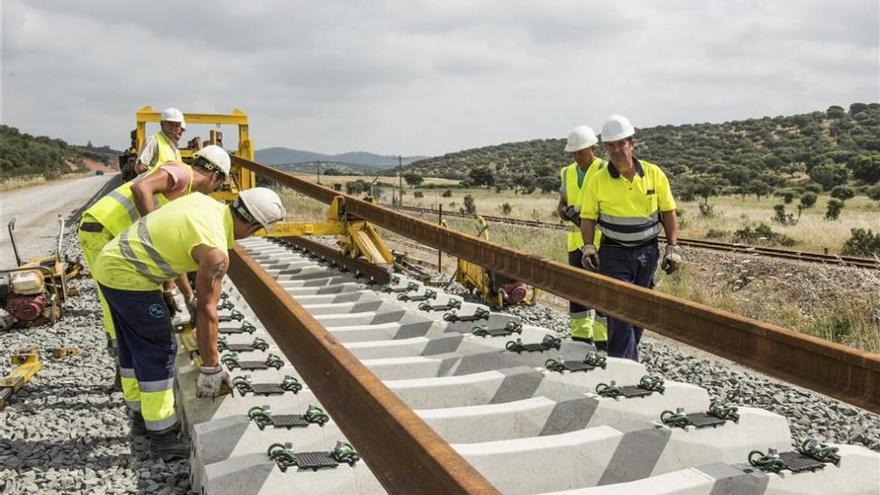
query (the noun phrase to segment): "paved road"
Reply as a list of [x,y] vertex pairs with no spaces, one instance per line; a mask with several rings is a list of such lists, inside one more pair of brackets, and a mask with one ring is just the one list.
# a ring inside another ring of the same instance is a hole
[[59,214],[66,220],[69,215],[81,207],[117,174],[108,174],[101,176],[90,176],[73,180],[45,184],[13,191],[0,193],[0,261],[0,268],[11,268],[15,266],[15,260],[8,234],[7,225],[12,218],[16,219],[15,233],[20,255],[24,259],[31,257],[54,254],[57,239]]

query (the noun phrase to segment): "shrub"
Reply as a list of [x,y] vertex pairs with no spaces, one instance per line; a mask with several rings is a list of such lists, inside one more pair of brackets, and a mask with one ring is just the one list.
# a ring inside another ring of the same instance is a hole
[[834,198],[828,201],[825,217],[826,220],[837,220],[839,217],[841,212],[845,205],[844,201]]
[[799,206],[803,209],[809,208],[813,207],[816,203],[817,199],[817,195],[812,192],[806,192],[801,196]]
[[707,238],[713,239],[726,238],[730,234],[728,231],[709,228],[705,234]]
[[866,193],[866,195],[871,199],[875,201],[880,201],[880,185],[869,188]]
[[875,234],[869,229],[853,228],[851,231],[851,237],[844,244],[841,253],[845,255],[872,257],[880,257],[880,232]]
[[475,215],[477,211],[473,197],[469,194],[463,198],[464,202],[464,206],[459,210],[461,214]]
[[342,189],[342,184],[340,183],[333,183],[332,186],[333,190],[336,191],[341,191]]
[[751,229],[751,227],[747,226],[734,232],[733,237],[734,242],[750,244],[781,245],[784,246],[792,246],[796,243],[794,239],[786,235],[775,232],[765,224],[761,223],[755,229]]
[[447,198],[454,196],[451,190],[445,190],[441,195],[442,197]]
[[509,203],[505,202],[499,206],[499,208],[504,216],[509,215],[512,211],[513,208]]
[[840,185],[842,186],[837,186],[832,189],[830,195],[834,198],[844,201],[853,198],[855,195],[854,191],[848,186]]
[[803,186],[803,190],[809,192],[811,192],[817,194],[823,191],[823,189],[821,185],[815,182],[809,182]]
[[800,214],[800,209],[799,207],[797,219],[793,213],[787,213],[786,210],[785,205],[781,204],[778,204],[773,206],[775,214],[774,213],[773,221],[782,225],[794,225],[798,222]]
[[414,191],[414,197],[417,198],[422,198],[424,197],[424,193],[421,191]]

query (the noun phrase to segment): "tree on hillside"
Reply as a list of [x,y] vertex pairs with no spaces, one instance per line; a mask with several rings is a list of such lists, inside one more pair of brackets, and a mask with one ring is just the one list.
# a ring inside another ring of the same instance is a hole
[[544,193],[549,193],[554,191],[558,191],[560,187],[560,179],[556,177],[550,176],[540,176],[536,181],[537,187]]
[[827,109],[826,113],[830,119],[836,119],[846,117],[846,112],[844,108],[840,106],[836,105],[832,105]]
[[747,189],[749,193],[754,194],[759,202],[762,196],[766,196],[770,193],[771,189],[767,183],[762,180],[758,179],[759,180],[754,180],[749,183]]
[[474,187],[478,187],[487,186],[487,187],[495,185],[495,176],[491,169],[484,167],[479,167],[471,170],[468,175]]
[[880,181],[880,153],[860,154],[850,163],[850,168],[854,177],[866,184],[872,184]]
[[805,209],[812,208],[816,204],[817,200],[817,195],[812,192],[805,192],[801,197],[799,201],[799,209]]
[[848,174],[847,169],[839,165],[831,163],[827,163],[815,167],[809,171],[810,178],[821,185],[825,191],[830,191],[833,187],[847,183]]
[[414,173],[408,173],[403,176],[405,182],[410,186],[415,187],[423,183],[424,179],[421,175]]
[[339,176],[344,175],[343,172],[338,169],[330,167],[323,171],[323,175],[328,176]]

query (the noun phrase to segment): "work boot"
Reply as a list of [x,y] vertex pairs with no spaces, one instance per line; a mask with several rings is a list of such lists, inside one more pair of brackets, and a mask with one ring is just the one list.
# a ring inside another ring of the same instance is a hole
[[148,433],[143,416],[140,412],[135,411],[131,413],[130,420],[130,432],[133,437],[146,437]]
[[589,338],[574,336],[572,336],[571,339],[573,342],[577,342],[589,344],[594,344],[594,343],[593,339]]
[[161,458],[165,461],[169,461],[189,458],[191,451],[190,442],[180,433],[179,424],[161,432],[149,432],[150,446],[150,452],[152,457]]
[[594,344],[597,350],[603,352],[607,353],[607,341],[595,341],[595,343]]

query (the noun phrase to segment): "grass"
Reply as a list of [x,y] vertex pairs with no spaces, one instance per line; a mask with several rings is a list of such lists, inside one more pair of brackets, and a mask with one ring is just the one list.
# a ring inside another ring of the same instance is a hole
[[[695,251],[684,269],[670,277],[658,271],[656,290],[665,293],[874,353],[880,353],[880,291],[880,274],[863,270],[847,272],[835,267],[791,263],[768,259],[757,263],[741,257],[731,257],[729,265],[722,269],[715,252]],[[850,200],[839,221],[829,222],[822,219],[826,197],[820,198],[820,204],[804,213],[797,226],[785,227],[771,223],[772,207],[777,198],[764,199],[724,197],[714,198],[715,217],[701,218],[696,203],[680,203],[684,213],[683,237],[703,238],[708,229],[734,230],[763,222],[799,241],[797,248],[828,249],[836,253],[854,227],[875,228],[880,205],[861,197]],[[407,194],[404,205],[434,208],[441,200],[445,209],[460,209],[465,193],[473,196],[479,213],[499,215],[504,202],[513,205],[512,217],[549,221],[558,199],[558,194],[506,195],[484,190],[453,190],[452,198],[442,198],[442,190],[425,190],[425,198],[417,199]],[[490,224],[489,237],[493,242],[566,263],[565,232],[561,230],[537,229],[505,224]],[[300,220],[323,218],[327,209],[323,204],[294,192],[284,191],[282,196],[288,208],[288,218]],[[474,235],[477,228],[475,220],[446,216],[449,228]],[[563,299],[544,293],[538,302],[564,310],[568,305]],[[743,289],[734,282],[737,277],[754,281]],[[437,256],[429,250],[415,255],[435,261]],[[386,231],[383,235],[393,244],[402,237]],[[454,262],[444,261],[445,273],[454,271]],[[862,285],[852,284],[854,277],[861,277]],[[421,218],[435,220],[435,215]]]
[[46,177],[42,175],[32,176],[26,176],[7,178],[3,179],[0,183],[0,191],[9,191],[46,183],[51,181],[64,180],[73,178],[77,178],[92,174],[89,172],[83,172],[81,173],[77,173],[65,174],[53,179],[46,179]]

